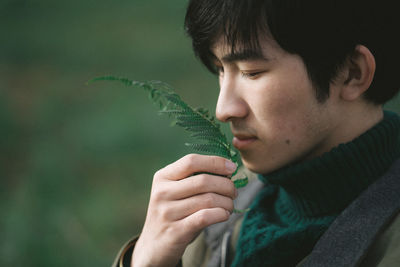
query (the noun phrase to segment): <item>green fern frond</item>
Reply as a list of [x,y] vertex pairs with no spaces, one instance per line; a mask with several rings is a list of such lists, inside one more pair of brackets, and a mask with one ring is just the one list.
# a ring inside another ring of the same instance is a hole
[[[199,140],[203,141],[203,143],[186,143],[190,148],[197,152],[221,156],[230,160],[238,165],[238,155],[231,145],[222,131],[220,126],[216,121],[214,117],[210,115],[209,110],[202,108],[192,108],[185,102],[181,98],[168,84],[158,81],[139,82],[124,78],[112,76],[105,76],[92,79],[89,83],[97,81],[116,81],[120,82],[126,86],[140,87],[149,93],[149,97],[154,104],[158,105],[160,109],[159,113],[167,115],[173,119],[176,125],[183,127],[187,131],[191,132],[191,136]],[[234,180],[235,187],[239,188],[245,186],[248,182],[247,178]],[[237,210],[237,212],[244,212]]]
[[190,135],[190,136],[199,140],[203,140],[210,143],[217,143],[223,145],[225,144],[220,140],[220,138],[219,137],[212,133],[210,133],[206,131],[198,133],[195,133]]
[[161,110],[160,109],[159,114],[171,116],[170,117],[176,116],[174,117],[179,116],[180,116],[185,114],[186,113],[180,110]]
[[201,144],[186,143],[184,144],[197,152],[204,153],[208,153],[218,155],[226,158],[230,158],[230,150],[225,146],[218,143],[212,144],[211,143]]
[[246,186],[248,183],[248,179],[246,176],[245,178],[239,179],[234,180],[234,184],[236,188],[240,188]]
[[185,127],[191,127],[195,128],[199,127],[199,128],[203,127],[205,130],[209,126],[209,122],[201,118],[194,117],[193,115],[189,114],[187,115],[181,115],[176,117],[177,121],[181,121],[180,126]]

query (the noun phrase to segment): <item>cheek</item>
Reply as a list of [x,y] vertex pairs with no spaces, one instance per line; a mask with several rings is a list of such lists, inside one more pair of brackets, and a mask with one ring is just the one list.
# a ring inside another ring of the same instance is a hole
[[262,95],[265,97],[253,98],[257,103],[256,105],[258,109],[254,111],[257,124],[262,128],[264,133],[267,133],[272,139],[282,139],[286,143],[291,142],[292,139],[297,139],[307,134],[307,128],[310,123],[309,121],[312,117],[313,109],[316,105],[316,101],[313,97],[312,87],[308,83],[294,78],[290,83],[287,79],[280,80],[275,82],[270,82],[268,87],[264,88],[263,92],[259,92],[258,95]]
[[[268,86],[259,90],[255,95],[253,100],[256,104],[259,119],[268,121],[275,120],[279,121],[283,119],[287,119],[297,114],[303,107],[305,101],[304,94],[300,94],[301,89],[297,86],[293,84],[289,83],[276,81],[276,82],[271,81]],[[257,96],[263,96],[261,97],[255,97]]]

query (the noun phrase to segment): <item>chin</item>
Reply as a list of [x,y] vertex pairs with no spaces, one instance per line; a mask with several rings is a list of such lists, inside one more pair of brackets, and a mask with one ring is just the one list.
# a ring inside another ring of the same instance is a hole
[[252,172],[259,174],[267,174],[273,171],[274,169],[270,167],[270,168],[264,165],[265,166],[260,166],[260,164],[255,164],[257,163],[247,161],[243,159],[242,160],[243,164],[246,168]]
[[[281,168],[287,164],[287,162],[278,162],[272,158],[263,160],[262,161],[248,158],[245,157],[245,155],[242,155],[242,162],[245,167],[252,172],[259,174],[265,175],[273,172]],[[256,159],[260,159],[259,157]]]

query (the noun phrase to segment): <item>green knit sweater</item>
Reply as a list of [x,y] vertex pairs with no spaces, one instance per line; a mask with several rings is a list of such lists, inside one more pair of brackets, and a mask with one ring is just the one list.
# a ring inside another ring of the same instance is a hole
[[351,142],[337,146],[327,153],[319,157],[289,166],[268,175],[259,177],[265,184],[264,189],[257,195],[244,219],[239,237],[233,266],[294,266],[311,252],[314,245],[336,217],[342,211],[364,190],[372,183],[386,172],[395,159],[400,157],[400,117],[393,113],[385,111],[383,120],[375,126]]

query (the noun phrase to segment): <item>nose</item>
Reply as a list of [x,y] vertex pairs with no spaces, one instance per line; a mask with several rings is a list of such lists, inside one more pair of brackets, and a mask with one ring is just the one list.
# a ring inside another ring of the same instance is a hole
[[217,119],[223,122],[226,122],[245,117],[248,111],[247,105],[242,95],[243,89],[238,81],[227,73],[225,73],[223,77],[220,77],[219,81],[220,87],[220,91],[216,107],[216,115]]

